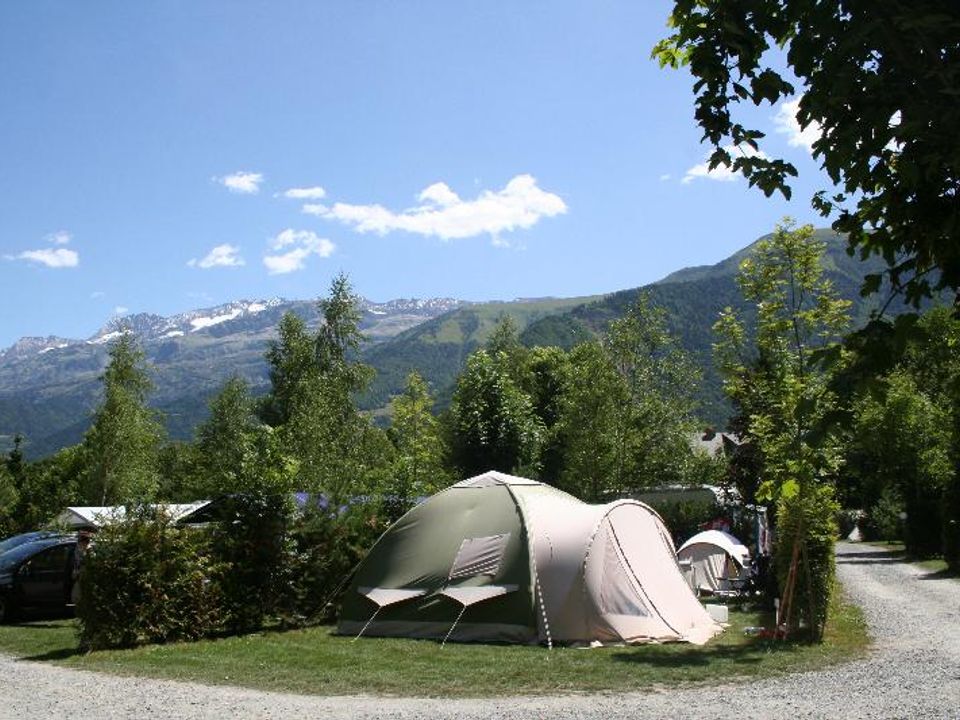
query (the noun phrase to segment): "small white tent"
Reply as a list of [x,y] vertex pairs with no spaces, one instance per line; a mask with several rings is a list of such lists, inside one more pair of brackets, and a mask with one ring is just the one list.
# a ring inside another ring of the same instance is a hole
[[677,553],[677,558],[691,589],[713,593],[735,590],[737,584],[749,576],[750,554],[748,548],[732,535],[721,530],[708,530],[693,536],[683,544]]
[[633,499],[592,506],[548,485],[496,472],[490,472],[461,482],[425,500],[390,527],[362,562],[344,599],[338,630],[343,634],[509,642],[630,643],[657,641],[685,641],[701,644],[720,631],[684,581],[676,561],[674,544],[661,519],[651,508]]
[[[96,530],[107,524],[124,521],[127,509],[123,506],[72,506],[66,508],[54,519],[53,524],[75,530],[85,529]],[[194,503],[176,504],[159,504],[149,506],[154,509],[163,511],[174,523],[180,523],[187,520],[189,516],[208,505],[210,501],[199,501]]]

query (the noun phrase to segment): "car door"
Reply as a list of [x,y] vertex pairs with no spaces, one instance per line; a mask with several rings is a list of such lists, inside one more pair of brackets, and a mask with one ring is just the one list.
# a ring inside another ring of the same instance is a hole
[[20,588],[19,596],[21,605],[28,607],[42,607],[49,608],[64,605],[67,601],[72,564],[73,548],[72,544],[62,544],[40,551],[21,566],[18,577]]

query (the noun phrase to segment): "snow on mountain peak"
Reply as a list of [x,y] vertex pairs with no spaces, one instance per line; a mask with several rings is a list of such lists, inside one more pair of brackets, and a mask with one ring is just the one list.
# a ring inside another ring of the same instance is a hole
[[[169,340],[200,332],[227,322],[257,315],[282,306],[301,312],[298,308],[314,305],[313,301],[289,301],[275,297],[270,299],[240,300],[212,307],[193,310],[166,317],[150,313],[139,313],[113,318],[95,334],[85,340],[76,340],[57,337],[24,337],[8,349],[0,349],[0,360],[9,361],[45,354],[77,345],[106,345],[128,331],[143,341]],[[390,323],[391,316],[405,316],[409,318],[429,318],[459,307],[468,303],[450,298],[400,298],[381,303],[359,298],[360,310]],[[273,323],[275,318],[265,318],[262,322]],[[258,319],[256,326],[262,324]]]

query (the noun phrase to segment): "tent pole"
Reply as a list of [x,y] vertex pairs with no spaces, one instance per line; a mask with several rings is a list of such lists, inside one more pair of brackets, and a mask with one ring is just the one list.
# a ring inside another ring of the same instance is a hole
[[467,607],[467,605],[463,605],[461,610],[447,634],[442,642],[441,647],[442,649],[445,645],[445,644],[451,635],[456,626],[459,622]]
[[360,632],[351,642],[354,642],[359,639],[368,627],[372,622],[382,608],[379,604],[374,613],[363,627]]

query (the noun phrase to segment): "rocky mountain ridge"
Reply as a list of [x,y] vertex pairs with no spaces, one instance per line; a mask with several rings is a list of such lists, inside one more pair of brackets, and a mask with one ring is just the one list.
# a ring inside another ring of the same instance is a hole
[[[229,322],[246,320],[250,330],[255,325],[254,316],[263,315],[264,324],[271,325],[276,310],[283,312],[289,310],[310,316],[316,314],[310,311],[317,301],[292,301],[279,298],[262,300],[241,300],[167,316],[144,312],[114,317],[92,336],[86,339],[66,338],[55,336],[23,337],[11,346],[0,350],[0,363],[17,361],[79,345],[104,345],[117,337],[125,330],[129,330],[145,343],[179,337],[204,331]],[[389,337],[418,323],[467,304],[463,301],[451,298],[402,298],[383,302],[361,299],[360,307],[365,319],[365,330],[375,339]]]

